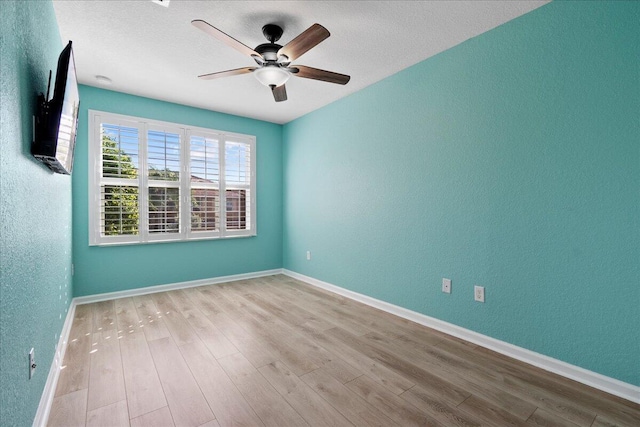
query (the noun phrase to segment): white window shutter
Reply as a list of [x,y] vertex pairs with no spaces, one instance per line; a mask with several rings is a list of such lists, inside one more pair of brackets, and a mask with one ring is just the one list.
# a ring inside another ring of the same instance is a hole
[[90,245],[101,245],[180,240],[251,236],[256,234],[255,173],[255,137],[107,113],[90,111],[89,177],[90,181]]

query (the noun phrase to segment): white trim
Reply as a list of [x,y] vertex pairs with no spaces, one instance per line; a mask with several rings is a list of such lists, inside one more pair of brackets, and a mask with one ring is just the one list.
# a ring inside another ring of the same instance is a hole
[[79,297],[74,298],[73,302],[78,305],[103,301],[121,298],[137,296],[186,288],[244,280],[261,277],[282,274],[282,269],[274,269],[255,272],[225,276],[221,276],[213,278],[203,279],[159,285],[113,292]]
[[[88,151],[89,205],[89,246],[100,246],[155,243],[211,239],[224,239],[232,237],[251,237],[257,235],[256,173],[257,157],[257,148],[256,136],[180,124],[89,109]],[[191,136],[202,136],[214,138],[218,141],[219,180],[216,186],[210,186],[219,189],[220,210],[219,215],[219,230],[213,234],[196,232],[192,233],[190,228],[191,214],[190,192],[193,187],[190,180]],[[119,126],[124,126],[137,129],[138,147],[138,174],[136,179],[115,178],[102,176],[102,124],[108,123]],[[102,235],[102,225],[100,218],[104,209],[101,199],[101,187],[107,185],[138,187],[138,234],[107,236]],[[178,135],[180,142],[180,180],[176,181],[153,180],[149,179],[149,131],[158,131]],[[157,187],[179,189],[179,232],[165,232],[151,233],[149,229],[148,190]],[[231,144],[248,146],[250,174],[248,182],[225,186],[226,171],[225,166],[227,148]],[[245,189],[248,193],[247,228],[241,230],[227,229],[226,216],[226,187],[230,189]]]
[[213,284],[236,281],[281,274],[300,280],[312,285],[363,303],[395,315],[490,349],[502,354],[623,398],[636,403],[640,403],[640,387],[635,386],[579,367],[478,333],[368,296],[351,291],[326,282],[285,269],[274,269],[262,271],[168,284],[73,298],[62,329],[55,356],[53,360],[32,427],[46,427],[60,372],[59,367],[64,359],[68,339],[76,306],[95,302]]
[[68,309],[66,318],[62,328],[59,340],[57,345],[56,350],[39,404],[33,423],[33,427],[45,427],[47,424],[59,377],[61,364],[64,359],[68,340],[74,316],[76,304],[73,300]]
[[275,269],[256,272],[225,276],[153,286],[122,291],[79,297],[73,298],[64,323],[54,357],[32,426],[37,427],[46,427],[48,420],[60,372],[60,367],[64,359],[66,347],[74,316],[76,306],[96,302],[120,298],[136,296],[206,285],[230,282],[274,275],[283,273],[282,269]]
[[470,330],[399,306],[348,290],[338,286],[307,276],[283,268],[282,273],[296,279],[365,304],[400,317],[473,343],[545,370],[579,382],[636,403],[640,403],[640,387],[573,365],[568,363]]

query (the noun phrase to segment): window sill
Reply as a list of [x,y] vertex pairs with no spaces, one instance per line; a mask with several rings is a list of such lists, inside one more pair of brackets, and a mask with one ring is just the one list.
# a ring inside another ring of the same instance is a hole
[[164,239],[144,241],[127,241],[107,242],[89,243],[89,247],[106,247],[119,246],[142,245],[153,244],[187,242],[196,242],[209,241],[224,240],[257,237],[257,233],[247,235],[235,235],[220,237],[205,237],[193,238],[171,239]]

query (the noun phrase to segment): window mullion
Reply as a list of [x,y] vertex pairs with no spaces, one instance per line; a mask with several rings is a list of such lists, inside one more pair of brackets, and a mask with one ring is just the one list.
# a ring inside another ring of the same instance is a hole
[[112,177],[101,177],[97,180],[100,186],[105,185],[128,186],[133,187],[138,187],[140,184],[139,179],[114,178]]
[[167,181],[155,180],[151,180],[147,179],[147,184],[149,188],[181,188],[181,182],[180,180],[176,181]]
[[219,141],[219,180],[220,220],[220,236],[225,237],[227,233],[226,218],[226,139],[224,135],[221,135]]
[[191,214],[190,197],[191,193],[190,186],[191,177],[190,172],[190,132],[185,129],[182,129],[181,133],[183,140],[181,143],[181,157],[180,198],[180,217],[182,238],[187,239],[191,236],[191,223],[190,218]]
[[140,150],[139,161],[139,168],[138,175],[140,188],[139,191],[139,229],[140,237],[142,242],[147,242],[149,237],[148,228],[149,205],[148,202],[149,186],[148,181],[148,160],[147,162],[148,153],[147,139],[148,126],[145,122],[139,125],[139,132],[140,136],[139,143]]

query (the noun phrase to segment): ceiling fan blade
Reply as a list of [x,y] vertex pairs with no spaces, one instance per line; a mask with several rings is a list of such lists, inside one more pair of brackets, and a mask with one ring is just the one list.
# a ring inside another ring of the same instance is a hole
[[191,21],[192,25],[193,25],[208,34],[216,38],[231,47],[239,51],[244,54],[249,56],[256,55],[260,56],[257,52],[237,40],[211,25],[205,21],[196,19],[196,20]]
[[312,79],[333,83],[344,85],[348,83],[350,79],[350,76],[342,74],[324,70],[306,66],[296,65],[297,66],[291,67],[292,71],[296,69],[299,70],[293,74],[295,76]]
[[287,99],[287,95],[286,91],[285,84],[282,85],[277,87],[276,86],[272,86],[272,91],[275,101],[278,102],[286,101]]
[[209,80],[218,78],[231,76],[250,73],[257,69],[254,67],[245,67],[241,68],[212,73],[200,75],[197,77],[204,80]]
[[303,32],[278,51],[278,56],[285,55],[292,61],[298,58],[311,49],[330,36],[329,31],[321,25],[316,23]]

